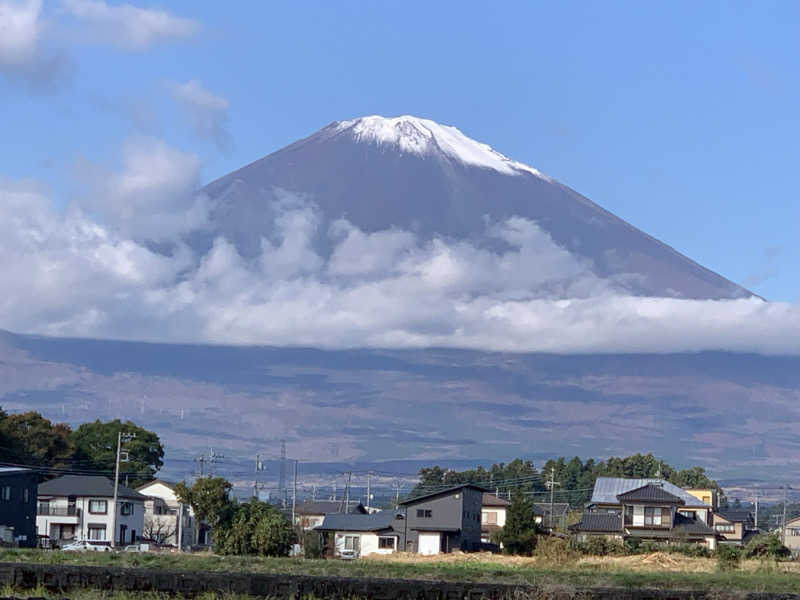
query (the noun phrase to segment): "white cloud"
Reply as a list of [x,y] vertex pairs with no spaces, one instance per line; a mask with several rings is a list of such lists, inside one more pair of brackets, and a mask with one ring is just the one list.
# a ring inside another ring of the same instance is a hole
[[172,83],[168,86],[173,97],[185,111],[195,133],[199,137],[213,141],[221,152],[228,152],[232,145],[232,137],[227,127],[229,103],[226,98],[212,93],[197,81],[189,81],[185,83]]
[[65,79],[69,71],[68,61],[58,53],[49,52],[42,48],[42,37],[46,28],[42,19],[42,0],[0,0],[0,73],[11,79],[18,80],[37,88],[54,88]]
[[111,172],[91,164],[83,164],[81,173],[90,190],[79,202],[80,206],[100,218],[103,224],[119,231],[135,240],[165,241],[173,239],[183,233],[197,229],[205,223],[208,215],[207,200],[194,192],[199,186],[200,162],[196,156],[173,149],[160,140],[137,136],[124,143],[121,172]]
[[160,42],[190,37],[200,31],[200,25],[194,20],[175,16],[162,9],[143,8],[127,4],[110,5],[104,0],[62,0],[63,6],[75,18],[88,27],[87,32],[97,40],[131,50],[144,50]]
[[[232,243],[219,237],[202,257],[191,253],[187,246],[177,241],[171,256],[161,255],[127,234],[131,230],[142,234],[150,224],[146,214],[178,215],[187,210],[181,184],[170,188],[157,173],[173,171],[159,167],[174,152],[157,146],[127,148],[125,170],[111,177],[111,198],[130,200],[105,213],[127,225],[117,228],[99,224],[77,209],[60,214],[51,209],[45,191],[31,183],[0,180],[0,248],[5,260],[0,272],[0,328],[39,333],[165,341],[353,347],[410,348],[436,346],[502,351],[585,352],[670,352],[720,349],[784,354],[800,354],[800,306],[751,299],[712,301],[632,297],[615,291],[614,283],[593,277],[590,267],[555,245],[533,222],[517,217],[488,225],[485,240],[502,239],[503,249],[444,239],[420,240],[413,233],[396,229],[368,233],[341,219],[326,227],[325,216],[315,204],[285,194],[274,202],[275,230],[257,257],[243,257]],[[145,174],[155,170],[155,185]]]

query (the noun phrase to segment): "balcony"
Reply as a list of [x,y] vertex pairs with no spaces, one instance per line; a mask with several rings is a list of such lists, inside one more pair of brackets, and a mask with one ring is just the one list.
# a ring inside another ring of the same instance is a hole
[[81,512],[79,507],[71,506],[51,506],[41,504],[37,506],[37,516],[75,517],[80,517]]

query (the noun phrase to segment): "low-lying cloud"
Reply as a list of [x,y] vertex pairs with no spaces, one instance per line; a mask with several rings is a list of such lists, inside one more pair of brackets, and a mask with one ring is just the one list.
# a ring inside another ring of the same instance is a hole
[[[0,328],[43,334],[179,342],[286,345],[332,348],[368,347],[409,348],[438,346],[513,352],[671,352],[719,349],[784,354],[800,354],[800,306],[752,299],[709,301],[633,297],[620,292],[616,282],[595,276],[591,265],[560,247],[534,222],[517,216],[487,225],[482,244],[443,238],[425,240],[399,228],[367,233],[338,215],[326,215],[313,200],[278,191],[270,208],[275,217],[274,231],[263,238],[259,255],[243,257],[233,241],[218,236],[200,252],[187,231],[211,231],[204,200],[186,193],[197,174],[192,158],[160,145],[135,141],[126,146],[121,172],[103,174],[104,186],[87,187],[87,197],[60,212],[53,209],[45,189],[35,183],[0,179],[0,250],[5,259],[0,271]],[[178,163],[177,179],[164,174]],[[197,219],[193,210],[197,203],[203,207]]]

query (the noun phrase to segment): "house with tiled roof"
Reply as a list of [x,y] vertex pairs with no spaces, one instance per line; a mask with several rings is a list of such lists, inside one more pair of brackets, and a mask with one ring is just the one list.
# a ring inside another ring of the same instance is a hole
[[481,518],[481,541],[484,543],[492,543],[493,538],[498,531],[504,527],[510,501],[488,492],[482,493]]
[[713,527],[720,537],[720,542],[739,546],[744,545],[754,536],[758,534],[752,513],[748,511],[723,510],[714,513],[713,518]]
[[326,515],[337,514],[367,514],[367,510],[360,501],[330,500],[308,500],[297,504],[294,511],[295,517],[295,524],[305,530],[310,530],[315,528],[322,524]]
[[[583,514],[580,521],[569,528],[578,541],[584,542],[590,537],[599,535],[618,540],[637,539],[669,543],[700,543],[713,550],[716,546],[718,536],[716,531],[699,516],[697,511],[686,511],[687,495],[675,486],[668,487],[662,480],[649,480],[634,488],[616,483],[616,488],[621,489],[612,502],[607,490],[608,482],[604,482]],[[693,504],[699,501],[691,495],[692,500],[687,500]]]
[[348,513],[330,513],[325,515],[321,524],[314,529],[321,534],[323,550],[326,556],[338,558],[357,558],[374,554],[390,554],[404,549],[406,545],[406,511],[402,509],[378,511],[370,514],[360,512]]

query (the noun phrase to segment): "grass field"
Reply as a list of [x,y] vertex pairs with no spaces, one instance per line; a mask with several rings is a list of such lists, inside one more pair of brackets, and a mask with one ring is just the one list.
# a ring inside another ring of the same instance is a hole
[[[33,562],[49,564],[73,564],[182,570],[277,573],[307,575],[486,582],[536,585],[544,587],[604,587],[680,589],[800,593],[800,562],[745,561],[736,571],[719,572],[713,559],[694,558],[660,553],[623,557],[585,557],[558,564],[538,558],[510,557],[486,554],[452,554],[433,557],[400,554],[350,561],[247,557],[226,557],[207,554],[184,555],[178,554],[143,554],[71,553],[24,550],[0,550],[0,562]],[[80,597],[95,598],[88,592]]]

